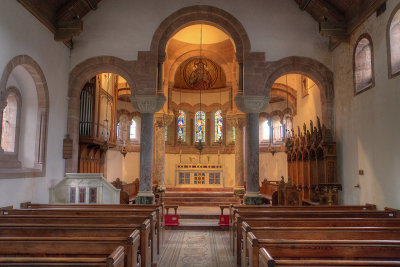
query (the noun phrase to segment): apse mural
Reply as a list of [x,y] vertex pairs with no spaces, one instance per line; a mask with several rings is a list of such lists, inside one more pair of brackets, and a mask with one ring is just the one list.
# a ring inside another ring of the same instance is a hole
[[202,111],[198,111],[195,115],[195,142],[200,142],[198,141],[205,142],[205,113]]
[[192,58],[182,63],[179,67],[175,75],[175,79],[174,88],[204,90],[222,88],[226,87],[226,78],[220,66],[219,66],[214,62],[208,59],[204,58]]

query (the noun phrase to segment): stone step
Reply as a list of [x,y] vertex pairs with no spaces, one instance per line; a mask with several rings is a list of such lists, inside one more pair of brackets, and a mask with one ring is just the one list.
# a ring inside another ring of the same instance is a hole
[[164,197],[234,197],[234,195],[233,193],[225,192],[167,192]]
[[169,192],[206,192],[233,192],[233,188],[167,188],[166,191]]
[[219,223],[218,219],[186,219],[180,218],[179,221],[179,226],[165,226],[166,231],[167,230],[220,230],[222,231],[229,230],[229,226],[219,226],[218,221]]
[[[241,203],[237,202],[200,202],[174,201],[176,200],[172,201],[172,200],[170,201],[164,201],[164,205],[169,205],[188,206],[213,206],[217,207],[221,205],[232,205],[230,204],[238,205]],[[179,214],[179,210],[178,208],[178,212]]]
[[237,202],[236,198],[232,197],[190,197],[184,196],[186,197],[163,197],[164,204],[166,202],[174,201],[187,202]]

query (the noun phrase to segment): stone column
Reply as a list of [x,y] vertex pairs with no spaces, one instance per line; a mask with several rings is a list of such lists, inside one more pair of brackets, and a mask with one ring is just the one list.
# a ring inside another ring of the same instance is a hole
[[243,129],[246,124],[246,114],[236,114],[234,115],[228,115],[228,120],[233,127],[235,127],[235,182],[234,191],[236,195],[244,195],[244,156]]
[[236,95],[235,101],[239,109],[243,112],[247,114],[246,135],[246,159],[247,175],[246,192],[244,198],[244,203],[248,205],[258,205],[263,203],[260,193],[259,178],[259,114],[265,110],[269,103],[269,97],[265,96],[258,96]]
[[169,125],[173,120],[174,116],[162,113],[155,113],[155,138],[156,142],[155,147],[155,179],[158,183],[160,189],[165,189],[165,132],[165,127]]
[[163,95],[131,95],[131,102],[133,107],[141,113],[140,156],[140,171],[139,192],[136,198],[136,204],[153,204],[155,201],[155,197],[152,191],[152,178],[153,156],[153,136],[154,114],[157,111],[161,109],[166,99]]

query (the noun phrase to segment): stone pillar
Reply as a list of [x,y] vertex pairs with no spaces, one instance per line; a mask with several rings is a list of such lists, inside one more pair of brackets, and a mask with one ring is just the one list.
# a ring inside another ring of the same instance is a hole
[[244,198],[244,203],[248,205],[255,205],[263,203],[259,190],[260,190],[259,181],[259,114],[265,110],[269,103],[269,97],[265,96],[258,96],[236,95],[235,101],[239,109],[243,112],[247,114],[246,135],[246,159],[247,175],[246,192]]
[[236,195],[244,195],[244,154],[243,129],[246,124],[246,114],[236,114],[234,115],[228,115],[228,120],[233,127],[235,127],[235,182],[234,191]]
[[141,113],[140,160],[140,171],[139,192],[136,198],[136,204],[153,204],[155,201],[155,197],[152,191],[152,178],[153,156],[153,136],[154,114],[157,111],[161,109],[166,99],[163,95],[131,95],[131,102],[133,107]]
[[160,188],[165,190],[165,133],[165,127],[169,125],[173,120],[174,117],[175,116],[161,113],[155,113],[155,138],[156,142],[155,147],[155,180],[157,181]]

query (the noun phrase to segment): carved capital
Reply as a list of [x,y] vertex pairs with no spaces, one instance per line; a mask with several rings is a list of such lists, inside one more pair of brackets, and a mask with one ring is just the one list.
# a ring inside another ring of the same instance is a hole
[[228,113],[227,118],[227,120],[229,124],[238,129],[239,128],[243,128],[246,124],[246,115],[244,114],[233,114],[229,115]]
[[158,111],[162,108],[164,103],[166,99],[164,95],[131,95],[131,102],[134,108],[140,112],[143,113],[154,113]]
[[170,125],[173,120],[174,116],[169,114],[160,113],[156,113],[155,116],[155,126],[161,128],[165,128],[163,127]]
[[258,96],[250,95],[237,95],[236,94],[235,99],[236,104],[240,111],[244,112],[245,113],[260,113],[264,111],[267,107],[269,103],[270,97],[263,95]]

